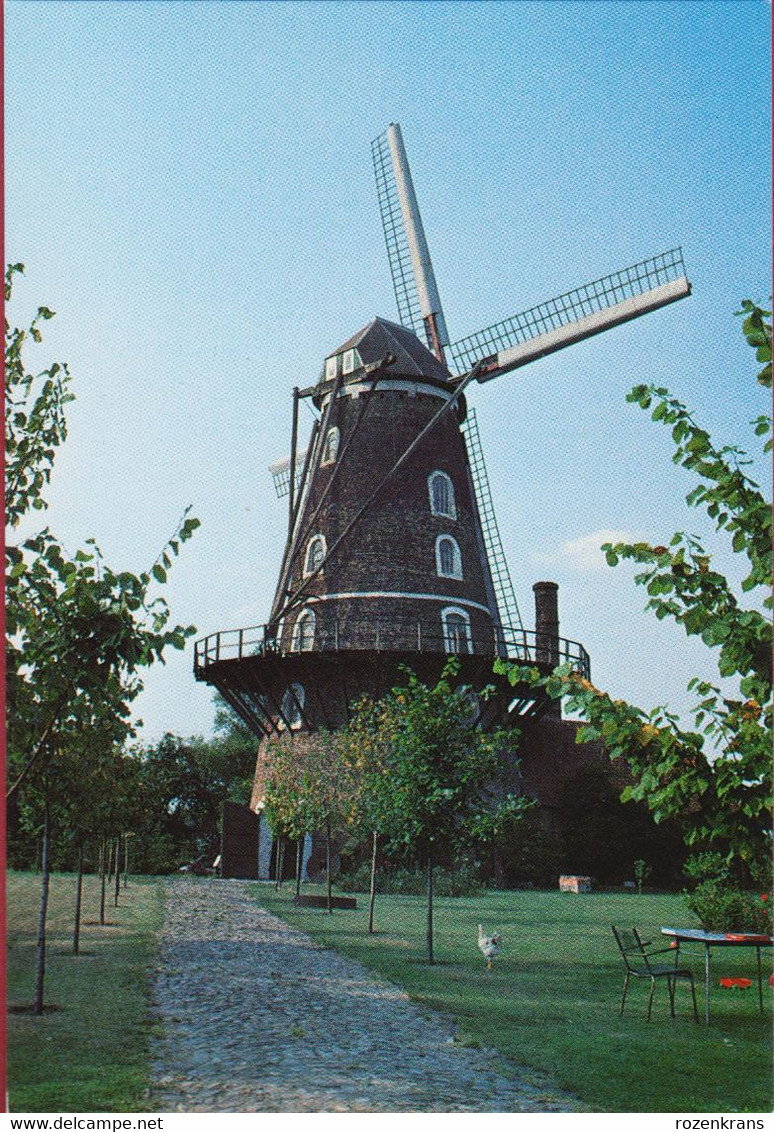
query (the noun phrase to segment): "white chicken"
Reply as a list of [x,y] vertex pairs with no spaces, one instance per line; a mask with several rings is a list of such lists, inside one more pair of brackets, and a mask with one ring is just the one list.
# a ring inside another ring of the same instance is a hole
[[490,972],[492,968],[492,960],[497,953],[501,950],[502,938],[501,934],[496,932],[490,935],[485,934],[483,927],[480,923],[478,926],[478,946],[485,957],[487,962],[487,968]]

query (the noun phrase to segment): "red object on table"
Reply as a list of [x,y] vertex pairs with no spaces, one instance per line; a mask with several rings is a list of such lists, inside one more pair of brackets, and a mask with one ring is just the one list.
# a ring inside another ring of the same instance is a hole
[[752,980],[747,978],[739,977],[722,977],[719,981],[720,986],[729,989],[748,989],[752,984]]

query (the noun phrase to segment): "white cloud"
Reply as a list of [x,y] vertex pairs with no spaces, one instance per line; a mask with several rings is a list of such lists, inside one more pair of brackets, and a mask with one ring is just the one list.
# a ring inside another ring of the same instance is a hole
[[628,530],[600,529],[583,536],[564,542],[557,554],[534,556],[542,564],[582,571],[602,569],[606,567],[605,557],[600,548],[604,543],[633,542],[638,538]]
[[636,536],[627,530],[600,529],[586,535],[563,543],[561,549],[562,559],[570,568],[582,570],[601,569],[606,567],[605,557],[600,548],[605,543],[631,542],[636,541]]

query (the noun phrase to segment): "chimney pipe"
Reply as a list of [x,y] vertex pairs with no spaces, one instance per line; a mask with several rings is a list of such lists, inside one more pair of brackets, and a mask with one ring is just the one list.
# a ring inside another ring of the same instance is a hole
[[550,581],[540,581],[533,585],[535,600],[536,658],[539,663],[555,666],[559,663],[558,584]]
[[[535,598],[536,657],[537,663],[556,667],[560,660],[559,639],[558,598],[558,584],[550,581],[541,581],[532,585]],[[557,719],[561,719],[561,701],[550,700],[544,715]]]

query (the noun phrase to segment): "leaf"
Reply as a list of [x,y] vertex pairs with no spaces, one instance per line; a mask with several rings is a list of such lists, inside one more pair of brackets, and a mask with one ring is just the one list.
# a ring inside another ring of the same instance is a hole
[[152,568],[152,573],[154,577],[158,582],[164,584],[167,580],[167,574],[163,567],[157,563]]

